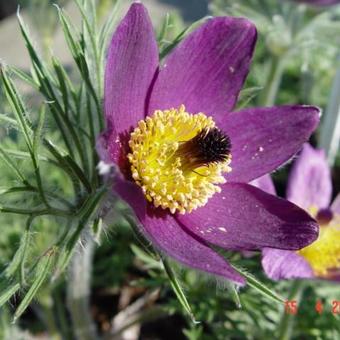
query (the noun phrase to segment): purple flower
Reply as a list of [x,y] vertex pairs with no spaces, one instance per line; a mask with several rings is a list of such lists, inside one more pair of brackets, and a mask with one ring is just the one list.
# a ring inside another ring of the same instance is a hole
[[114,189],[133,209],[140,223],[140,230],[160,251],[186,265],[242,284],[246,281],[225,260],[212,249],[211,244],[225,249],[248,250],[272,247],[290,250],[298,250],[315,240],[318,234],[318,225],[306,212],[289,202],[268,194],[246,183],[275,169],[292,157],[308,139],[319,122],[319,109],[309,106],[290,106],[248,109],[231,113],[248,72],[256,40],[256,30],[253,24],[246,19],[225,17],[211,19],[185,38],[167,57],[163,63],[159,65],[158,50],[151,22],[143,5],[135,2],[114,33],[108,52],[105,79],[105,96],[104,100],[107,131],[99,138],[98,149],[103,160],[118,165],[122,176],[116,179]]
[[[340,194],[329,208],[332,192],[332,188],[330,170],[325,157],[323,150],[313,149],[309,144],[305,144],[300,156],[295,163],[289,177],[287,192],[287,198],[291,201],[308,211],[316,218],[320,226],[320,233],[318,239],[310,245],[296,252],[285,250],[267,248],[263,250],[262,265],[267,275],[274,280],[296,278],[313,278],[317,277],[335,280],[340,280]],[[260,188],[275,195],[275,189],[272,180],[268,174],[260,179],[256,180],[254,184]]]
[[340,3],[340,0],[294,0],[298,2],[304,3],[315,6],[329,6],[333,5],[338,4]]

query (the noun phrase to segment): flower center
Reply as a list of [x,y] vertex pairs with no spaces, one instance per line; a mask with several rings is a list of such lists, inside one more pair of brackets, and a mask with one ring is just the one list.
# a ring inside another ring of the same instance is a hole
[[315,275],[321,277],[328,277],[332,269],[340,268],[340,215],[334,215],[332,219],[325,222],[327,223],[323,223],[323,219],[318,220],[320,227],[320,233],[318,239],[310,245],[297,252],[298,254],[304,257],[313,269]]
[[200,113],[194,115],[186,112],[183,105],[178,109],[173,109],[162,111],[157,110],[152,117],[148,117],[138,123],[138,127],[132,132],[129,144],[131,151],[128,155],[131,166],[132,177],[142,189],[147,199],[157,207],[169,208],[172,214],[178,211],[183,214],[206,204],[208,199],[216,192],[220,191],[218,184],[225,183],[225,179],[222,174],[231,171],[229,165],[231,161],[231,145],[229,137],[217,128],[212,118]]

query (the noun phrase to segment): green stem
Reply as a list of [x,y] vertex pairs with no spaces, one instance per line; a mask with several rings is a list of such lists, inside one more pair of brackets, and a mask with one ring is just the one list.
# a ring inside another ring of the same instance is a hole
[[265,85],[259,100],[261,106],[271,106],[275,104],[276,99],[277,95],[281,82],[284,69],[284,57],[278,58],[280,57],[272,56],[272,58],[268,75]]
[[32,159],[34,170],[35,176],[36,174],[36,179],[38,192],[40,196],[43,203],[45,204],[46,208],[50,208],[50,205],[46,197],[42,182],[39,165],[38,166],[38,161],[33,152],[32,155]]
[[[340,67],[338,67],[333,82],[329,99],[328,100],[327,108],[323,118],[323,122],[321,126],[320,133],[320,137],[319,146],[325,150],[330,166],[335,165],[334,164],[339,146],[340,138],[340,98],[339,94],[340,88]],[[340,50],[337,59],[337,64],[340,65]]]
[[91,237],[87,237],[85,245],[74,252],[73,260],[70,269],[70,276],[68,282],[68,305],[72,321],[76,339],[88,340],[97,339],[96,330],[90,311],[90,302],[89,302],[91,283],[92,263],[95,245],[94,241]]
[[69,217],[73,215],[73,212],[69,211],[65,211],[60,209],[55,208],[43,209],[37,210],[39,209],[31,209],[21,208],[9,207],[0,205],[0,213],[9,213],[27,215],[41,216],[44,215],[52,215],[64,217]]
[[[278,340],[287,340],[291,339],[291,337],[295,320],[296,316],[297,315],[287,313],[286,310],[284,310],[281,318],[278,330]],[[299,306],[302,294],[305,286],[303,281],[301,280],[297,280],[292,283],[292,284],[290,292],[288,297],[288,301],[295,300],[297,301],[297,306]]]

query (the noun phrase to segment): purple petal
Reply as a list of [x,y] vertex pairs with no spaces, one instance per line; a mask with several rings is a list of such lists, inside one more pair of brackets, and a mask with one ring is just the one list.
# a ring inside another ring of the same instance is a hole
[[312,269],[308,263],[303,257],[299,255],[294,252],[285,250],[267,248],[263,250],[262,265],[265,272],[268,277],[274,280],[288,279],[299,278],[313,278],[314,276]]
[[108,164],[116,164],[123,175],[127,178],[130,176],[130,164],[127,157],[129,150],[128,142],[130,138],[129,133],[122,133],[118,136],[115,130],[107,130],[98,136],[96,143],[96,149],[99,156],[101,160]]
[[242,250],[254,250],[266,247],[294,250],[301,249],[315,240],[318,236],[318,225],[306,212],[290,202],[268,194],[261,190],[250,185],[241,183],[228,183],[222,186],[222,192],[213,196],[206,205],[188,214],[177,216],[178,221],[182,222],[190,231],[198,237],[213,244],[227,249]]
[[340,214],[340,192],[336,197],[331,206],[331,209],[334,213],[339,214]]
[[156,109],[169,109],[184,104],[188,112],[193,113],[201,112],[214,117],[225,115],[233,109],[238,96],[248,72],[256,40],[256,30],[254,25],[246,19],[227,17],[218,17],[208,21],[185,38],[166,59],[163,67],[155,83],[152,93],[148,112],[152,114]]
[[118,153],[116,149],[120,147],[119,141],[117,137],[135,127],[138,121],[144,118],[145,114],[146,97],[158,66],[158,50],[151,22],[146,9],[141,3],[133,3],[114,34],[108,52],[105,74],[105,89],[104,102],[105,116],[107,123],[108,132],[102,137],[107,140],[104,147],[109,148],[112,154],[112,161],[116,160]]
[[276,195],[276,191],[273,180],[269,174],[268,174],[266,175],[265,175],[256,179],[249,183],[250,184],[270,194],[275,195]]
[[245,279],[239,274],[219,255],[203,242],[199,240],[193,235],[183,226],[176,221],[173,216],[168,213],[164,210],[155,208],[147,203],[140,189],[133,183],[118,179],[114,187],[114,189],[133,209],[141,224],[140,229],[146,238],[150,240],[154,246],[167,255],[187,266],[225,278],[241,285],[245,284]]
[[227,176],[227,180],[231,182],[248,182],[276,169],[287,161],[297,152],[308,139],[317,126],[319,121],[319,109],[311,106],[280,106],[282,107],[262,108],[256,108],[246,109],[239,112],[235,112],[224,117],[217,126],[230,136],[232,147],[232,159],[231,166],[233,170]]
[[317,150],[308,144],[305,144],[300,155],[297,159],[290,173],[287,188],[287,199],[305,209],[315,206],[319,208],[327,208],[330,203],[332,191],[332,186],[330,168],[328,164],[323,150]]

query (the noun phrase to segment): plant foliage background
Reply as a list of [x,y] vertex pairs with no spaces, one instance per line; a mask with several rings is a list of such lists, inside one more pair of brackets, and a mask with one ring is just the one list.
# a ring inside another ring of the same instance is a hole
[[[0,337],[6,339],[25,339],[44,336],[55,339],[74,339],[119,338],[131,324],[135,333],[144,339],[265,339],[269,336],[284,339],[336,339],[340,333],[340,316],[331,313],[331,301],[340,299],[339,286],[326,281],[272,282],[262,274],[259,254],[225,253],[231,263],[247,277],[248,286],[238,291],[232,285],[178,266],[167,259],[161,258],[135,230],[133,220],[127,207],[118,201],[98,172],[98,157],[95,150],[96,137],[103,128],[102,98],[103,94],[103,72],[107,43],[122,14],[120,8],[124,1],[74,0],[83,21],[77,28],[63,7],[67,2],[30,1],[26,10],[31,19],[25,22],[18,11],[18,23],[31,60],[31,70],[18,69],[5,62],[1,64],[0,123],[0,227]],[[313,144],[327,148],[330,162],[333,166],[334,194],[340,191],[339,156],[331,147],[331,139],[338,133],[331,124],[325,122],[339,115],[329,109],[336,93],[340,96],[340,88],[334,89],[336,71],[340,66],[340,8],[318,10],[284,1],[266,0],[248,0],[238,1],[214,0],[209,3],[210,14],[246,16],[254,21],[259,31],[259,40],[251,72],[238,106],[281,103],[309,103],[324,108],[323,124],[313,139]],[[200,21],[187,27],[179,15],[169,14],[156,28],[162,58]],[[53,54],[52,37],[57,27],[62,29],[74,62],[66,67]],[[287,298],[300,300],[298,316],[287,316],[284,312],[284,302]],[[282,196],[290,164],[273,175]],[[324,309],[320,315],[315,309],[316,301],[321,301]],[[39,32],[40,42],[30,38],[33,30]]]

